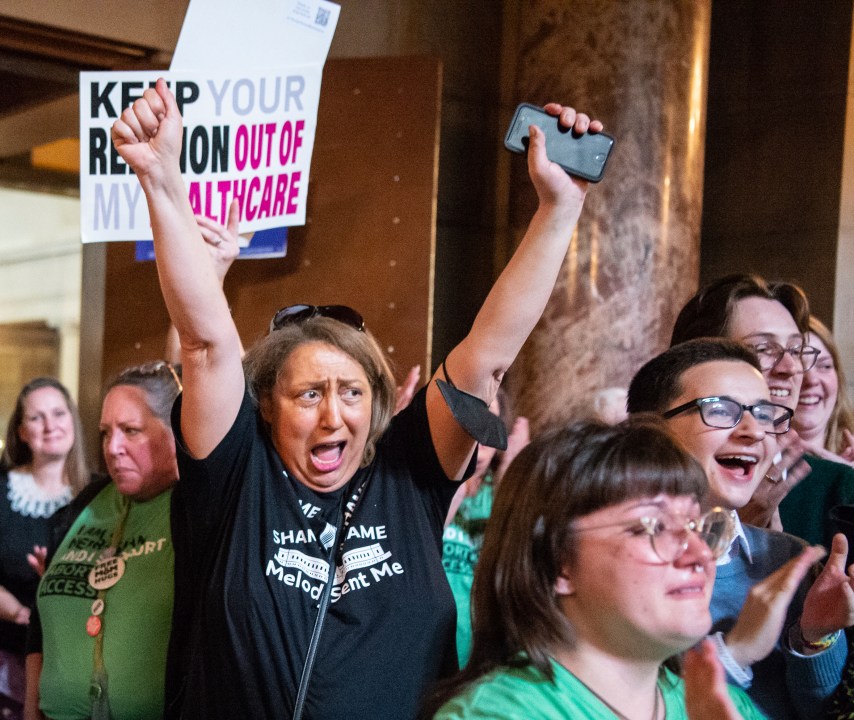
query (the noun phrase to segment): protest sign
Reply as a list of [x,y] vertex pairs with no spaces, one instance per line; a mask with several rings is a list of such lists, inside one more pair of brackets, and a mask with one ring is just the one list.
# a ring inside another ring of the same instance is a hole
[[225,224],[231,199],[239,199],[241,232],[304,224],[309,170],[314,139],[322,66],[316,64],[282,70],[259,71],[236,74],[175,72],[106,72],[80,73],[81,178],[81,229],[84,241],[150,239],[151,233],[148,212],[139,183],[113,147],[110,137],[110,127],[123,111],[162,75],[170,85],[184,119],[184,139],[180,161],[193,211]]
[[323,65],[326,60],[340,13],[340,6],[326,0],[217,0],[190,0],[171,65],[171,70],[219,69],[233,67],[249,69],[315,64]]

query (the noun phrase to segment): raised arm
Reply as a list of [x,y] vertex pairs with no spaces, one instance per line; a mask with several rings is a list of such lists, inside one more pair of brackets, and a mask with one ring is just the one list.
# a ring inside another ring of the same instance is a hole
[[[543,132],[531,125],[528,158],[528,171],[539,198],[539,206],[519,247],[489,293],[468,335],[447,357],[446,366],[450,379],[457,388],[480,398],[489,404],[494,397],[501,380],[540,317],[549,299],[580,214],[586,194],[588,182],[570,177],[562,168],[547,159]],[[445,473],[452,478],[460,478],[476,443],[455,420],[435,382],[431,382],[427,396],[427,409],[432,438]],[[545,110],[560,118],[561,124],[580,133],[602,131],[602,124],[568,107],[550,103]],[[435,377],[446,378],[441,367]]]
[[181,339],[184,393],[181,418],[181,429],[187,449],[196,457],[204,457],[218,444],[232,424],[241,403],[244,386],[239,337],[187,197],[187,191],[179,170],[179,156],[182,139],[182,119],[173,95],[161,78],[154,88],[150,88],[113,124],[112,137],[117,151],[137,175],[146,196],[152,226],[160,285],[172,321]]

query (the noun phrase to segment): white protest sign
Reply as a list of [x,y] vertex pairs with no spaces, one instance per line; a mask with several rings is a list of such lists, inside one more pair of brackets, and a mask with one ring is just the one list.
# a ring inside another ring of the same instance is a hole
[[340,6],[326,0],[244,0],[237,2],[230,0],[191,0],[171,63],[171,70],[215,69],[239,67],[246,70],[259,68],[284,67],[317,63],[323,65],[328,53],[340,13]]
[[241,232],[304,224],[310,163],[314,140],[322,70],[322,64],[274,70],[233,73],[153,72],[97,72],[80,74],[81,182],[81,230],[84,242],[151,239],[151,230],[147,206],[139,183],[113,147],[109,131],[117,116],[162,75],[174,92],[185,123],[181,165],[193,210],[225,225],[230,202],[235,196],[239,200]]

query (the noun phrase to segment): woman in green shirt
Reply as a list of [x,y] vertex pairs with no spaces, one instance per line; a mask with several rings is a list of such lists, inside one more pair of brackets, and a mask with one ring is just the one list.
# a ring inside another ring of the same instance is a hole
[[73,502],[54,517],[52,557],[40,584],[28,642],[25,718],[60,720],[157,720],[163,716],[165,666],[173,609],[173,581],[175,561],[170,520],[171,490],[178,477],[175,441],[169,422],[170,410],[181,388],[179,373],[168,363],[161,361],[126,369],[107,385],[99,425],[102,449],[109,477],[88,486]]
[[[472,660],[441,696],[445,701],[434,717],[440,720],[477,718],[538,720],[571,718],[672,719],[687,717],[682,679],[664,665],[666,660],[690,648],[706,635],[712,623],[708,607],[715,574],[715,559],[728,547],[733,531],[731,515],[717,508],[701,518],[697,499],[706,491],[705,473],[657,419],[641,417],[610,427],[594,422],[579,423],[541,436],[523,450],[507,471],[497,494],[474,582]],[[743,693],[732,691],[733,706],[746,718],[762,717]]]

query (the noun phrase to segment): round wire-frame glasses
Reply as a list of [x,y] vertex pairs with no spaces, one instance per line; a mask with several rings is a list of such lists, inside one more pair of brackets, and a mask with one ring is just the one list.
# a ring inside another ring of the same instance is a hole
[[654,554],[664,563],[669,564],[678,560],[688,550],[690,534],[695,534],[710,549],[713,559],[718,559],[727,552],[735,535],[735,522],[732,511],[721,507],[714,507],[697,518],[685,518],[666,513],[654,516],[646,516],[619,523],[573,528],[571,532],[576,533],[614,527],[622,527],[632,530],[635,535],[647,534]]

